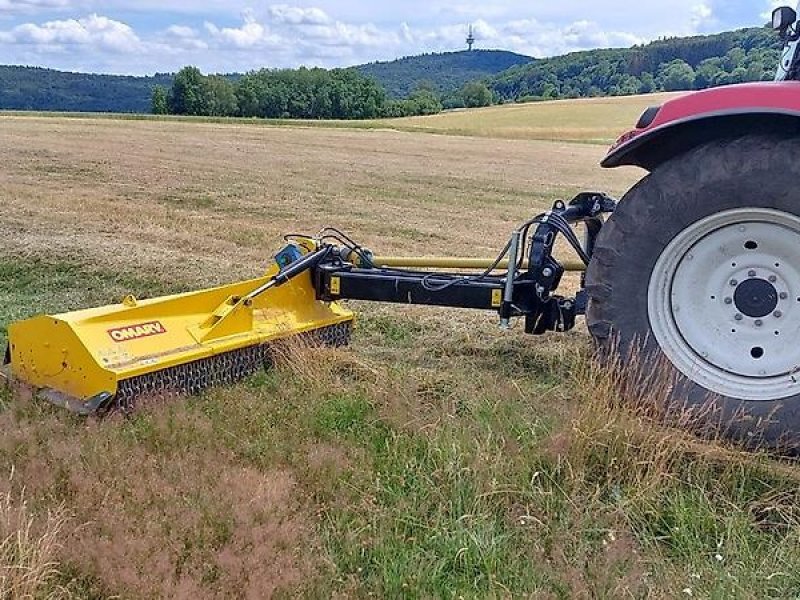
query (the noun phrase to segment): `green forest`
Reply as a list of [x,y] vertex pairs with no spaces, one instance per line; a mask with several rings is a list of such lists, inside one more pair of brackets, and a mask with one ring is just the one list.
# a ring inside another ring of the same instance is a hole
[[157,85],[152,91],[152,112],[156,114],[301,119],[365,119],[439,113],[442,109],[441,101],[432,90],[420,88],[403,100],[390,100],[379,82],[352,69],[299,68],[294,70],[260,70],[249,73],[235,80],[215,75],[204,75],[195,67],[186,67],[177,73],[169,90]]
[[507,52],[483,50],[424,55],[342,69],[303,68],[290,70],[262,69],[245,74],[204,75],[196,67],[186,67],[176,74],[159,74],[149,77],[129,77],[72,73],[30,67],[0,67],[0,109],[114,112],[318,119],[358,119],[429,114],[452,108],[485,106],[494,103],[518,102],[606,95],[625,95],[663,91],[699,89],[734,83],[772,79],[780,53],[780,43],[775,33],[765,26],[706,36],[666,39],[626,49],[599,49],[539,60]]
[[388,62],[377,62],[355,67],[359,72],[380,82],[390,97],[398,99],[407,97],[421,86],[428,85],[440,94],[448,96],[457,92],[468,82],[483,79],[507,70],[515,66],[531,63],[534,59],[528,56],[500,50],[476,50],[469,52],[452,52],[436,54],[427,54],[403,58]]
[[510,69],[492,78],[487,82],[497,101],[518,101],[610,95],[628,95],[658,91],[669,91],[701,89],[729,84],[773,79],[778,64],[781,46],[778,36],[767,27],[747,29],[708,36],[666,39],[627,49],[595,50],[546,59]]
[[173,74],[159,74],[149,77],[137,77],[63,72],[35,67],[9,66],[0,66],[0,109],[11,110],[102,112],[140,113],[149,112],[152,89],[158,85],[172,85]]

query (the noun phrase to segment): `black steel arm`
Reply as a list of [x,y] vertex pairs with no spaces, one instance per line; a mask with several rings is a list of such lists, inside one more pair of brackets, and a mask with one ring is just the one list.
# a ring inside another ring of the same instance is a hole
[[[581,291],[577,298],[565,298],[555,294],[566,271],[552,253],[559,234],[565,236],[584,262],[588,262],[603,222],[603,215],[614,210],[616,202],[605,194],[585,193],[579,195],[567,205],[557,201],[552,210],[532,220],[517,231],[513,240],[521,239],[530,244],[527,270],[519,270],[525,256],[514,257],[506,274],[483,273],[479,275],[366,267],[347,261],[348,251],[332,250],[312,268],[318,298],[325,301],[334,301],[347,299],[498,311],[503,324],[513,317],[525,317],[526,333],[540,334],[550,331],[565,331],[574,327],[576,315],[583,314],[586,304]],[[582,244],[569,227],[578,223],[586,224],[586,238]],[[535,225],[534,233],[526,240],[530,228]]]

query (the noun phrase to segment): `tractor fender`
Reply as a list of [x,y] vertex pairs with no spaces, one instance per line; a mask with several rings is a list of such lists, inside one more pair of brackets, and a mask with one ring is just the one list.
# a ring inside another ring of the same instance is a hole
[[680,96],[645,111],[635,129],[623,135],[611,148],[602,163],[602,167],[636,166],[652,171],[661,164],[696,147],[717,139],[738,137],[755,133],[779,133],[791,136],[800,134],[800,81],[754,83],[726,86]]

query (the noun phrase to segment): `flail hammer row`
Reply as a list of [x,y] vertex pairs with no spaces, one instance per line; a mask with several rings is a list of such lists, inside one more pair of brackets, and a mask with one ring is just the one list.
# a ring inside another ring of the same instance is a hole
[[[119,382],[117,393],[110,409],[127,413],[133,411],[139,399],[177,395],[197,395],[212,387],[230,385],[240,381],[272,365],[275,348],[275,344],[261,344],[195,361]],[[310,344],[317,344],[332,347],[342,347],[349,344],[353,324],[346,322],[294,336]]]

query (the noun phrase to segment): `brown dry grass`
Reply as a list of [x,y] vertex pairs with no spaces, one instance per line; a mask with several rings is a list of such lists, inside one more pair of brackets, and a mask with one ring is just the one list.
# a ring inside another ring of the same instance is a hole
[[[15,501],[21,494],[18,485],[10,490],[1,506],[4,542],[0,545],[6,589],[14,591],[9,598],[28,598],[27,591],[57,593],[66,597],[107,596],[106,588],[140,598],[174,597],[267,598],[282,590],[300,587],[310,575],[325,569],[309,516],[311,510],[291,470],[280,467],[257,469],[242,463],[221,442],[220,435],[202,415],[183,413],[177,416],[163,405],[135,420],[116,419],[74,427],[50,411],[28,415],[3,413],[3,464],[18,447],[27,447],[32,455],[17,458],[18,478],[25,482],[25,502]],[[73,516],[71,528],[64,528],[65,506]],[[44,532],[35,537],[41,523]]]
[[[35,516],[28,503],[24,490],[17,493],[8,490],[0,499],[0,598],[11,600],[26,600],[34,598],[51,599],[66,597],[67,593],[55,583],[59,574],[57,567],[63,545],[63,537],[69,516],[63,505],[59,505],[40,516]],[[10,480],[2,487],[7,487],[13,478],[13,471]]]
[[585,143],[609,144],[618,138],[621,133],[630,129],[647,107],[659,105],[683,93],[657,93],[653,94],[622,97],[606,97],[551,101],[488,107],[482,109],[449,111],[438,115],[411,117],[386,121],[390,126],[412,131],[423,131],[508,139],[569,140]]
[[603,153],[602,148],[573,144],[472,139],[381,131],[352,131],[275,128],[169,122],[132,122],[108,120],[0,117],[0,186],[3,196],[0,213],[6,250],[18,254],[75,257],[85,262],[131,273],[157,274],[192,283],[223,281],[260,271],[286,231],[316,231],[324,225],[340,225],[364,243],[383,252],[491,254],[503,245],[513,225],[552,202],[585,187],[621,192],[638,176],[635,171],[604,171],[596,166]]

